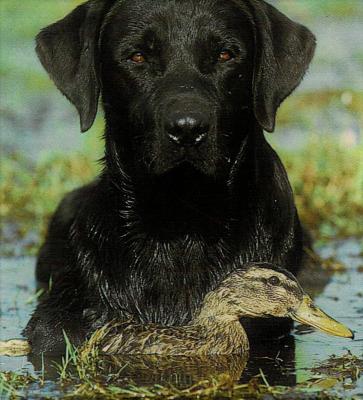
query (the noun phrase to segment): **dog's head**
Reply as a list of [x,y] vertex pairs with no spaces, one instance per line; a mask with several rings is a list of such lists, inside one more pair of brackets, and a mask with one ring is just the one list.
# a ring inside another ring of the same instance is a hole
[[91,0],[77,8],[62,20],[44,29],[37,37],[37,51],[43,65],[59,88],[79,111],[82,131],[89,129],[97,113],[98,98],[101,91],[106,115],[106,135],[121,149],[124,157],[134,170],[160,175],[180,165],[188,164],[205,175],[216,176],[227,171],[238,152],[241,142],[248,132],[251,119],[267,131],[273,131],[277,108],[301,81],[314,52],[315,39],[308,29],[292,21],[262,0],[179,0]]

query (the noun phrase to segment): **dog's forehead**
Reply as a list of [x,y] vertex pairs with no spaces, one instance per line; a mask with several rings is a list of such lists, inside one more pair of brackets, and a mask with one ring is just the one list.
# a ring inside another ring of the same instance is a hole
[[233,0],[227,2],[223,0],[119,0],[113,7],[107,18],[107,22],[113,25],[113,28],[121,34],[132,34],[144,29],[152,27],[165,33],[172,31],[181,31],[183,34],[192,36],[203,31],[220,32],[227,31],[231,33],[242,29],[248,25],[247,20],[249,19],[248,12],[243,7],[237,6]]

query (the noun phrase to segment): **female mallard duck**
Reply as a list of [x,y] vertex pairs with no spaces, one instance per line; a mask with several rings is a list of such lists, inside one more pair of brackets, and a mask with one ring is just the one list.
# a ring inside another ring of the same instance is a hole
[[200,309],[190,323],[186,326],[166,327],[153,324],[144,325],[127,322],[110,323],[95,333],[90,342],[98,344],[104,353],[111,354],[150,354],[200,356],[214,354],[236,354],[247,353],[249,349],[249,344],[247,336],[239,320],[242,317],[258,318],[265,317],[289,317],[304,324],[310,325],[332,335],[353,338],[353,333],[347,328],[327,315],[313,304],[312,300],[303,290],[294,276],[287,271],[266,263],[253,263],[246,266],[242,269],[231,273],[212,291],[207,294]]
[[[225,355],[247,353],[249,349],[249,343],[246,333],[239,320],[242,317],[258,318],[265,317],[289,317],[301,323],[310,325],[332,335],[353,338],[353,334],[347,327],[331,318],[313,304],[312,300],[303,290],[294,276],[287,271],[276,267],[268,263],[251,263],[236,271],[231,273],[212,291],[207,294],[199,310],[191,322],[187,326],[168,327],[152,324],[141,325],[130,322],[111,322],[95,332],[86,346],[99,345],[103,352],[109,354],[146,354],[200,356],[215,354]],[[0,354],[8,354],[22,347],[25,354],[29,349],[26,341],[14,341],[0,342]]]

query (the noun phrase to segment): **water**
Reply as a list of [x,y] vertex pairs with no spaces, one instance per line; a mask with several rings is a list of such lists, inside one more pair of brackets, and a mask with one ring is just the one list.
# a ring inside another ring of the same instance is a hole
[[[227,372],[242,382],[246,382],[262,370],[270,384],[291,386],[309,379],[313,374],[310,369],[333,354],[342,355],[348,351],[361,357],[363,356],[363,273],[362,269],[363,261],[361,245],[356,239],[333,243],[321,249],[320,254],[325,257],[333,256],[347,267],[346,271],[335,273],[313,269],[307,269],[300,279],[306,291],[315,296],[316,303],[326,312],[345,324],[355,332],[355,340],[351,340],[333,337],[297,326],[289,337],[279,341],[254,344],[248,361],[236,358],[199,360],[195,361],[177,358],[165,361],[154,357],[123,357],[110,361],[112,371],[123,369],[118,379],[131,378],[139,384],[146,385],[157,383],[171,383],[183,387],[218,372]],[[1,303],[1,321],[0,340],[19,337],[35,305],[34,296],[35,287],[34,270],[34,259],[30,257],[1,259],[0,279]],[[36,384],[27,389],[27,398],[38,398],[45,395],[60,397],[64,394],[54,381],[56,374],[51,359],[45,359],[46,375],[47,382],[42,389]],[[0,356],[0,370],[8,370],[35,373],[41,369],[41,360],[37,358]],[[353,390],[339,390],[346,396],[363,396],[363,378],[360,378]]]

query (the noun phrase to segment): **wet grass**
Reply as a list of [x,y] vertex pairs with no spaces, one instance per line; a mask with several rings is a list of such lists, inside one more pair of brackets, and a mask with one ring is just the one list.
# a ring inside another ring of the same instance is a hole
[[317,136],[311,138],[308,144],[299,150],[279,152],[284,163],[294,190],[296,204],[301,218],[304,223],[317,240],[328,240],[345,237],[362,235],[363,231],[363,146],[359,145],[349,148],[326,136]]
[[[189,387],[182,389],[169,385],[138,386],[131,382],[120,382],[117,374],[112,375],[103,373],[103,360],[99,355],[94,341],[85,345],[79,349],[75,348],[67,339],[67,348],[62,363],[58,365],[58,377],[57,384],[64,393],[62,398],[77,399],[103,399],[107,400],[128,399],[217,399],[225,398],[232,399],[329,399],[341,399],[347,397],[339,395],[339,387],[345,389],[353,389],[363,367],[363,355],[359,357],[348,352],[340,357],[333,356],[312,369],[313,377],[293,387],[270,385],[262,371],[244,384],[237,383],[227,374],[223,374],[200,381]],[[29,385],[38,384],[36,389],[39,394],[46,383],[44,379],[44,374],[37,375],[24,375],[14,372],[0,372],[0,396],[11,398],[21,398]]]
[[33,383],[38,381],[37,377],[28,374],[24,375],[16,372],[0,372],[0,398],[16,398],[20,395],[18,394],[20,389]]
[[[13,253],[12,243],[22,243],[22,254],[33,254],[39,241],[39,236],[43,237],[50,216],[65,193],[87,182],[96,175],[97,165],[91,158],[81,154],[74,154],[69,157],[64,155],[51,155],[37,162],[33,162],[19,155],[13,154],[3,156],[0,166],[1,171],[0,192],[0,213],[4,242],[4,249],[9,255]],[[34,234],[33,238],[28,236]]]
[[331,379],[335,379],[338,381],[343,382],[346,388],[351,388],[354,384],[360,377],[363,370],[363,359],[356,356],[349,352],[342,356],[331,355],[329,359],[317,366],[312,369],[312,372],[318,375],[323,376],[327,376]]

